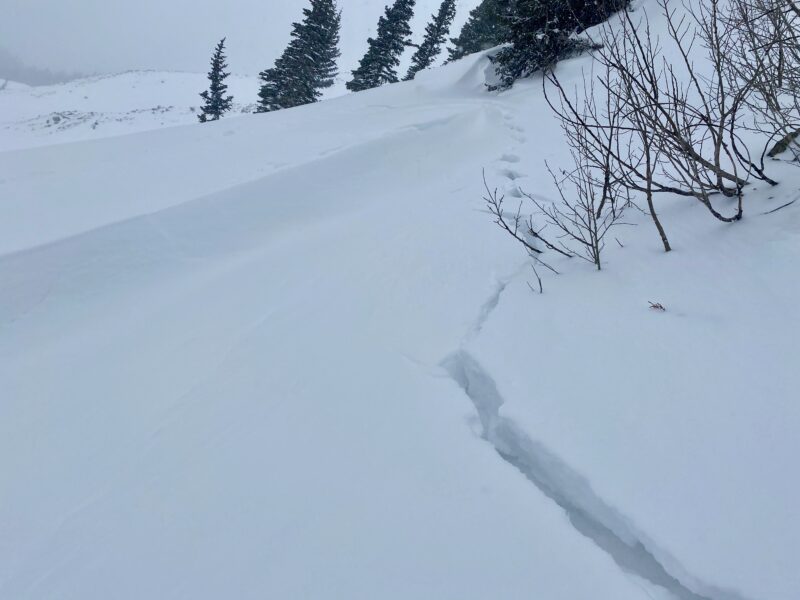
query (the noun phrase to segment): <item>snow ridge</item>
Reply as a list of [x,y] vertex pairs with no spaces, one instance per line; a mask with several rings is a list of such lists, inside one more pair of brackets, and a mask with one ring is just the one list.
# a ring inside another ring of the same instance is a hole
[[[669,591],[677,600],[745,600],[737,593],[706,586],[692,578],[692,583],[687,585],[670,572],[651,551],[652,543],[636,532],[627,519],[595,494],[588,481],[541,444],[533,439],[512,420],[499,414],[504,402],[492,377],[468,351],[459,349],[446,357],[440,364],[474,404],[480,420],[483,438],[490,443],[504,460],[516,468],[543,493],[563,509],[574,528],[608,554],[622,570],[635,575]],[[493,295],[488,305],[496,305],[498,293]],[[702,591],[690,589],[689,585]]]

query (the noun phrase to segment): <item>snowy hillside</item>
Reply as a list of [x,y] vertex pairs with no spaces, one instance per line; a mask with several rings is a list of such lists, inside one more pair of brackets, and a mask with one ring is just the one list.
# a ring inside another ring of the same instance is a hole
[[[560,274],[542,273],[544,293],[539,295],[528,257],[492,223],[483,203],[481,174],[513,200],[522,188],[547,199],[556,195],[542,161],[564,162],[564,139],[535,78],[499,95],[485,92],[487,57],[476,55],[402,83],[275,113],[245,114],[200,126],[184,107],[199,80],[192,74],[135,73],[56,88],[6,90],[36,100],[40,109],[0,96],[18,116],[80,110],[104,114],[101,138],[76,142],[87,128],[0,129],[5,146],[37,145],[0,154],[0,599],[293,599],[796,600],[800,595],[800,485],[795,474],[800,447],[799,314],[800,202],[769,213],[800,195],[800,169],[776,164],[781,185],[747,190],[747,218],[734,225],[715,222],[695,200],[669,198],[659,208],[675,250],[665,255],[647,217],[634,212],[608,248],[602,273],[574,259],[549,258]],[[558,66],[563,81],[577,82],[588,56]],[[155,101],[175,110],[113,121]],[[255,85],[252,79],[238,78],[233,91]]]
[[[201,100],[197,94],[209,87],[205,72],[129,71],[121,74],[92,77],[58,85],[32,87],[0,80],[0,151],[119,135],[169,126],[195,123]],[[265,51],[242,45],[236,37],[229,37],[230,63],[235,72],[242,72],[241,66],[256,68],[250,75],[232,75],[227,82],[234,97],[233,110],[227,118],[254,111],[259,86],[258,71],[271,66],[289,40],[291,22],[300,19],[306,1],[284,3],[271,9],[270,18],[264,18],[258,37],[269,39],[269,48]],[[342,37],[339,76],[334,86],[324,92],[327,99],[346,93],[344,84],[366,50],[368,37],[375,34],[376,24],[385,4],[384,0],[341,0],[342,16]],[[418,0],[412,25],[416,42],[420,42],[426,24],[439,5],[439,0]],[[450,30],[455,36],[479,0],[458,0],[456,17]],[[206,67],[215,39],[205,39],[195,48],[200,66]],[[407,70],[412,52],[405,52],[400,72]],[[265,58],[253,63],[254,53]],[[252,14],[261,16],[262,6]]]

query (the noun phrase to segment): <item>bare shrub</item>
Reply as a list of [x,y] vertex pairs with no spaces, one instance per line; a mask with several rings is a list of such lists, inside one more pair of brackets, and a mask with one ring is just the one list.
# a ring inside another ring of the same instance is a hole
[[[605,245],[605,238],[611,228],[622,223],[623,211],[632,203],[627,187],[622,185],[611,143],[616,139],[616,117],[610,116],[611,127],[605,144],[599,145],[579,123],[562,119],[562,126],[570,151],[572,166],[568,169],[554,170],[545,162],[560,197],[556,202],[548,202],[522,191],[535,213],[545,224],[541,227],[535,226],[533,216],[521,217],[522,202],[513,215],[507,215],[503,210],[503,198],[490,190],[486,184],[487,194],[484,199],[497,224],[524,245],[533,258],[542,251],[535,244],[540,241],[545,247],[570,257],[577,256],[594,264],[598,271],[602,269],[601,255]],[[588,111],[596,111],[594,94],[587,94],[584,101]],[[547,227],[553,229],[555,238],[545,238],[543,233]]]
[[[790,149],[795,160],[800,159],[800,145],[797,138],[800,133],[800,40],[797,35],[800,30],[800,5],[793,0],[731,0],[730,8],[725,17],[725,23],[728,29],[735,32],[735,42],[728,47],[724,56],[727,79],[731,85],[739,85],[743,82],[748,82],[753,91],[746,99],[747,105],[754,115],[754,129],[765,135],[771,148],[761,153],[762,165],[764,154],[774,156]],[[778,139],[778,143],[772,147],[771,141]]]
[[[665,250],[671,247],[655,212],[654,195],[667,193],[697,198],[715,218],[725,222],[737,221],[743,216],[743,188],[754,179],[777,183],[765,174],[763,156],[754,161],[741,137],[754,86],[751,79],[731,77],[728,58],[738,37],[734,24],[719,11],[719,0],[708,0],[695,5],[683,5],[690,10],[681,15],[667,0],[657,0],[667,23],[669,51],[678,57],[677,61],[669,60],[659,40],[652,35],[646,11],[638,18],[628,11],[621,12],[618,24],[605,24],[601,31],[602,48],[595,54],[599,75],[584,76],[583,94],[597,94],[597,87],[606,97],[604,111],[592,110],[592,103],[580,107],[552,71],[545,78],[545,91],[551,106],[561,121],[584,129],[589,142],[595,149],[611,148],[610,156],[615,163],[608,168],[628,190],[643,193]],[[718,195],[736,199],[734,213],[726,216],[716,208],[713,198]],[[695,47],[703,47],[705,60],[694,62]],[[556,90],[556,99],[552,99],[550,90]]]
[[[794,0],[734,0],[734,9],[722,12],[720,0],[688,0],[677,9],[674,0],[656,0],[667,25],[663,41],[652,34],[646,11],[621,11],[617,22],[603,24],[592,67],[575,89],[569,91],[551,68],[543,76],[545,97],[562,125],[574,164],[570,169],[555,171],[548,167],[561,199],[552,205],[526,194],[544,227],[536,227],[531,217],[523,219],[520,206],[513,217],[504,213],[496,196],[486,201],[497,223],[536,256],[541,243],[564,254],[583,257],[601,268],[603,240],[612,226],[622,224],[622,208],[634,206],[631,197],[643,197],[665,251],[672,249],[656,210],[655,199],[666,194],[695,198],[719,221],[732,222],[742,219],[744,189],[754,180],[777,184],[765,171],[766,143],[785,132],[800,154],[800,48],[796,33],[800,20],[800,9]],[[747,142],[755,130],[767,141],[759,154],[751,155]],[[549,240],[542,237],[547,227],[556,232]],[[766,58],[757,57],[759,50],[766,48]],[[733,205],[732,209],[720,208],[720,204]]]

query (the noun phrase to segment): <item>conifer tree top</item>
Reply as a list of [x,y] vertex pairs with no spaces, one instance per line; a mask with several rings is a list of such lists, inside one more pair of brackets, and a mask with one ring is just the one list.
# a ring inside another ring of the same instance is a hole
[[204,101],[199,118],[200,122],[205,122],[209,120],[217,120],[232,107],[233,96],[226,96],[227,86],[223,81],[231,74],[226,71],[228,67],[224,53],[225,37],[223,37],[216,46],[212,56],[210,69],[208,73],[209,89],[199,94]]
[[431,20],[426,26],[424,40],[412,57],[412,63],[404,80],[413,79],[416,73],[432,65],[442,46],[446,41],[450,26],[456,14],[455,0],[443,0],[437,13],[431,16]]
[[410,34],[411,36],[410,20],[413,16],[413,10],[416,0],[397,0],[390,6],[386,6],[384,15],[379,18],[376,37],[368,39],[368,50],[360,62],[359,67],[352,72],[353,78],[345,85],[352,91],[359,91],[398,81],[396,70],[400,63],[400,58],[406,46],[411,45]]
[[321,90],[332,85],[338,72],[336,62],[340,54],[338,47],[341,15],[334,0],[310,0],[310,7],[303,8],[303,20],[292,24],[291,40],[281,56],[276,61],[273,67],[260,73],[262,83],[259,95],[258,112],[264,112],[297,106],[317,101],[321,96]]

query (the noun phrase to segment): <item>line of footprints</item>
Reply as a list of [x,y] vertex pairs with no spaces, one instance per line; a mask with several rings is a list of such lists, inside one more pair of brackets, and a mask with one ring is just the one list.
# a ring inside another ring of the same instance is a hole
[[[521,161],[520,157],[513,153],[505,153],[496,162],[500,164],[496,172],[498,176],[503,177],[502,191],[505,196],[511,198],[522,198],[522,193],[520,189],[518,180],[526,177],[526,175],[516,170],[515,165]],[[506,112],[503,116],[503,126],[511,132],[510,138],[519,144],[525,143],[526,139],[523,128],[513,123],[513,117]]]

